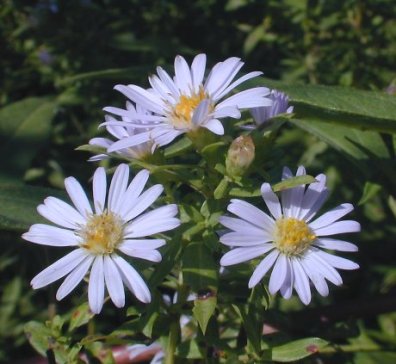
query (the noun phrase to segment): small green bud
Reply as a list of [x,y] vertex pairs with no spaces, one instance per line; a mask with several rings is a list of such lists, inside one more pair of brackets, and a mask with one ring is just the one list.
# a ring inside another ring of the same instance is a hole
[[238,177],[243,175],[247,170],[249,168],[255,157],[255,146],[253,141],[250,136],[241,135],[232,142],[228,151],[226,161],[226,170],[227,174],[231,177]]

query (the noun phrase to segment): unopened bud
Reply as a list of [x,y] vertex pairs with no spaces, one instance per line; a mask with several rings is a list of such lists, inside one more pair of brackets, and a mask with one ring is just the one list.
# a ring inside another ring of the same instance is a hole
[[226,161],[226,170],[228,175],[232,177],[241,176],[245,173],[250,166],[253,161],[255,157],[255,146],[251,137],[249,136],[241,135],[232,142],[228,151]]

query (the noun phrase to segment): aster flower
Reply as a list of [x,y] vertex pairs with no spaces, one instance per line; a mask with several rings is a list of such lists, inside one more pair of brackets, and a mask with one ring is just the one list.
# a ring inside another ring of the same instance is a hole
[[[332,239],[332,235],[360,231],[360,225],[357,221],[347,220],[339,221],[342,217],[353,210],[353,206],[348,203],[342,204],[319,217],[314,218],[327,197],[326,177],[323,173],[315,177],[317,182],[312,183],[306,188],[302,185],[281,192],[281,203],[268,183],[264,183],[261,188],[262,197],[272,217],[250,203],[237,199],[232,200],[227,209],[237,217],[221,216],[220,223],[231,230],[220,237],[220,241],[224,244],[234,248],[223,256],[220,262],[223,267],[244,262],[265,255],[254,271],[248,283],[250,289],[259,283],[269,270],[273,267],[269,282],[269,290],[272,295],[279,291],[285,299],[291,298],[293,287],[304,304],[309,304],[311,297],[310,280],[321,296],[327,296],[329,291],[326,279],[336,285],[342,285],[342,278],[336,269],[350,270],[360,268],[357,264],[347,259],[336,256],[324,250],[335,250],[349,252],[357,251],[356,245],[342,240]],[[294,177],[289,169],[285,168],[283,172],[283,179]],[[304,167],[298,167],[297,176],[306,175]]]
[[250,109],[250,111],[257,126],[246,126],[243,128],[249,129],[253,129],[261,125],[270,119],[280,114],[286,113],[287,114],[292,113],[294,108],[288,104],[289,99],[287,95],[284,93],[273,89],[268,97],[273,101],[272,105],[268,106],[258,107]]
[[[116,151],[115,153],[129,160],[132,159],[136,159],[141,160],[148,156],[153,154],[156,148],[168,143],[167,139],[159,138],[155,141],[150,137],[149,133],[150,129],[146,127],[146,122],[138,119],[138,115],[153,115],[138,105],[136,105],[136,109],[131,102],[126,102],[126,110],[112,107],[106,108],[108,112],[112,112],[121,114],[121,121],[110,115],[105,116],[105,121],[107,131],[115,138],[118,140],[124,140],[128,137],[128,140],[134,139],[144,140],[143,142],[137,145]],[[108,138],[97,137],[92,139],[88,142],[91,145],[97,146],[108,149],[116,142]],[[109,158],[107,154],[99,154],[90,158],[89,161],[98,161]]]
[[[215,65],[204,82],[204,77],[206,65],[206,54],[199,54],[194,59],[190,68],[184,58],[180,56],[175,57],[175,75],[173,79],[161,67],[157,67],[157,74],[148,78],[152,88],[147,90],[135,85],[116,85],[115,88],[135,103],[140,105],[152,114],[139,116],[140,120],[145,120],[151,124],[152,132],[138,138],[132,137],[121,140],[109,146],[108,151],[112,152],[137,145],[152,138],[156,141],[160,138],[165,138],[169,143],[181,134],[195,131],[200,128],[205,128],[218,135],[224,135],[224,129],[219,119],[227,117],[240,118],[240,109],[271,105],[272,101],[266,97],[270,91],[264,87],[251,88],[240,92],[232,96],[225,98],[229,93],[242,83],[261,74],[261,72],[251,72],[233,81],[236,75],[244,64],[239,58],[232,57]],[[113,108],[103,109],[118,115],[123,115],[125,110]],[[120,125],[110,121],[107,125]]]
[[150,173],[146,170],[140,171],[128,186],[129,168],[126,164],[121,164],[116,170],[111,182],[106,204],[107,185],[105,170],[98,167],[93,177],[93,209],[78,181],[73,177],[65,178],[65,187],[74,207],[55,197],[48,197],[37,209],[42,216],[58,226],[43,224],[34,224],[22,237],[26,240],[37,244],[61,247],[70,246],[76,248],[34,277],[31,283],[35,290],[66,276],[55,297],[60,300],[70,293],[81,281],[90,269],[88,291],[89,306],[94,313],[99,313],[103,305],[106,286],[111,299],[117,307],[123,307],[125,303],[124,284],[141,302],[148,303],[151,299],[151,294],[146,284],[139,274],[121,255],[125,255],[154,262],[161,262],[161,256],[157,249],[165,244],[165,239],[147,238],[148,236],[173,229],[181,223],[176,217],[178,207],[174,204],[160,207],[145,213],[163,191],[162,185],[154,185],[142,193]]

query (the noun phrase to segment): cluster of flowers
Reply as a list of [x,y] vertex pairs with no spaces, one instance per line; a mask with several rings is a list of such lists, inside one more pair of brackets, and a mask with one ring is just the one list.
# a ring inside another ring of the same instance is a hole
[[[180,224],[177,205],[172,204],[148,210],[162,193],[163,187],[159,183],[143,191],[150,175],[147,170],[139,171],[129,184],[129,166],[121,163],[113,174],[108,193],[105,168],[97,168],[93,177],[93,199],[92,206],[77,179],[71,177],[65,178],[65,188],[74,206],[50,196],[37,209],[40,214],[55,225],[35,224],[22,236],[26,240],[38,244],[62,247],[71,245],[75,249],[37,275],[32,281],[33,288],[40,288],[66,276],[55,297],[60,300],[70,293],[83,279],[89,271],[88,298],[91,310],[98,314],[103,306],[106,289],[115,306],[122,307],[125,303],[124,284],[141,302],[148,303],[151,299],[150,291],[145,282],[125,256],[156,262],[162,261],[158,249],[165,244],[165,239],[151,236],[177,228]],[[248,284],[251,288],[259,283],[273,266],[269,282],[269,291],[273,294],[279,291],[284,298],[290,298],[294,288],[303,303],[308,304],[311,299],[310,281],[321,295],[326,296],[328,292],[327,280],[339,286],[343,281],[336,269],[355,269],[359,266],[351,261],[328,253],[322,250],[357,251],[355,244],[327,237],[336,234],[360,231],[360,226],[356,221],[339,220],[353,209],[352,204],[343,204],[317,218],[315,216],[327,198],[326,177],[322,173],[307,187],[303,185],[282,191],[280,201],[267,182],[261,185],[261,193],[270,215],[245,201],[232,199],[227,210],[235,216],[221,216],[218,222],[228,229],[220,235],[220,242],[231,248],[220,260],[221,266],[229,266],[264,256],[253,272]],[[182,56],[175,58],[175,75],[173,79],[162,67],[157,67],[157,74],[149,78],[151,89],[144,89],[135,85],[118,85],[114,87],[129,99],[125,109],[110,107],[104,108],[109,114],[103,124],[115,140],[94,137],[89,143],[104,148],[108,153],[94,156],[91,160],[101,160],[115,153],[127,158],[141,159],[185,133],[192,135],[203,128],[218,135],[225,134],[220,118],[240,118],[242,109],[250,109],[256,124],[246,127],[252,129],[281,113],[291,113],[294,109],[288,106],[287,95],[261,87],[250,88],[225,98],[240,84],[262,73],[252,72],[234,80],[243,65],[239,58],[230,58],[215,65],[205,79],[206,56],[201,54],[195,57],[190,67]],[[293,178],[292,172],[285,167],[282,179]],[[307,174],[301,166],[297,171],[296,176]]]

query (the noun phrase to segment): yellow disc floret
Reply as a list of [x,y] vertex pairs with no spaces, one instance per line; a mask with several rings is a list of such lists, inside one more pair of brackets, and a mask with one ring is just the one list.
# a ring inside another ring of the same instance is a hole
[[115,214],[111,212],[105,211],[99,215],[93,215],[89,217],[87,223],[84,228],[79,232],[82,239],[81,247],[86,249],[95,254],[111,254],[122,241],[123,233],[123,224],[121,219]]
[[177,128],[187,128],[191,127],[191,123],[192,117],[194,111],[201,101],[208,97],[205,93],[202,87],[201,87],[198,93],[194,93],[188,96],[184,95],[181,95],[178,102],[174,107],[172,111],[172,119],[173,125]]
[[292,218],[281,218],[276,221],[276,225],[274,233],[274,242],[279,251],[286,255],[297,255],[301,254],[313,243],[316,238],[316,236],[308,226],[305,221]]

